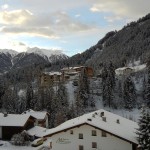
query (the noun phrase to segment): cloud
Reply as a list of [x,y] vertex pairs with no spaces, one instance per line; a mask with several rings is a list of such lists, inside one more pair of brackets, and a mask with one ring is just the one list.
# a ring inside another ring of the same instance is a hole
[[104,16],[104,19],[111,23],[115,22],[116,21],[120,21],[124,19],[119,16],[112,15],[110,16]]
[[9,5],[7,4],[5,4],[0,7],[4,10],[9,8]]
[[0,48],[3,49],[10,49],[15,50],[19,52],[26,51],[27,47],[27,45],[25,43],[13,40],[8,40],[8,39],[4,37],[2,38],[1,39],[1,44]]
[[26,22],[31,18],[32,14],[30,11],[26,10],[15,10],[13,11],[4,11],[0,13],[0,22],[4,24],[19,25],[24,24],[22,23]]
[[55,39],[60,37],[63,35],[74,33],[76,34],[77,33],[85,31],[92,29],[92,27],[85,24],[79,21],[75,20],[65,12],[64,11],[60,12],[60,11],[54,13],[38,14],[40,13],[33,14],[31,11],[27,10],[15,10],[11,11],[8,11],[0,12],[0,21],[2,25],[2,26],[0,29],[1,32],[9,34],[27,34],[31,36],[35,36],[46,37],[51,39]]
[[150,1],[148,0],[143,0],[145,1],[139,0],[108,0],[93,0],[93,4],[91,8],[89,9],[93,12],[99,12],[110,13],[112,18],[112,16],[118,16],[120,18],[131,18],[136,19],[145,15],[150,12]]

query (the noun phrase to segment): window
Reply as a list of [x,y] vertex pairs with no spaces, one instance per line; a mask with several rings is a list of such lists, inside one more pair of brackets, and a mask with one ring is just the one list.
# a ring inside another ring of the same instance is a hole
[[79,133],[79,139],[83,139],[83,134],[81,133]]
[[97,143],[96,142],[92,142],[92,148],[97,148]]
[[97,136],[96,130],[92,130],[92,136]]
[[102,137],[107,137],[107,135],[105,131],[102,131]]
[[79,150],[84,150],[84,149],[83,145],[79,145]]
[[70,134],[73,134],[73,130],[70,130]]

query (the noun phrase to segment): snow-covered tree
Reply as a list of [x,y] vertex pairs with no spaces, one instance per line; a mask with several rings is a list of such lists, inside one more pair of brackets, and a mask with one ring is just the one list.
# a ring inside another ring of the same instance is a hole
[[78,88],[79,92],[78,94],[79,94],[81,99],[83,100],[83,104],[84,108],[87,108],[89,104],[89,100],[88,102],[89,98],[89,82],[88,77],[86,71],[86,69],[83,69],[81,72],[81,74],[79,78],[79,84]]
[[30,81],[27,85],[26,90],[26,109],[30,109],[31,107],[32,102],[33,98],[33,91],[32,84]]
[[114,67],[112,63],[110,63],[109,66],[107,66],[105,65],[102,72],[102,84],[103,98],[103,102],[104,106],[109,106],[109,107],[113,106],[114,93],[115,83],[115,71]]
[[145,102],[148,107],[150,107],[150,65],[148,68],[148,78],[145,91]]
[[13,87],[12,88],[8,88],[5,92],[5,93],[2,98],[3,100],[3,107],[7,112],[12,113],[17,113],[18,111],[18,98],[19,100],[17,93]]
[[146,107],[142,107],[141,113],[138,124],[139,125],[139,129],[138,127],[136,134],[137,132],[138,138],[139,146],[141,149],[142,150],[150,150],[150,112],[147,108],[146,110]]
[[16,134],[13,135],[10,142],[11,142],[11,144],[19,146],[24,146],[29,144],[29,140],[30,138],[26,131],[23,131],[23,132]]
[[64,122],[68,119],[67,116],[69,111],[69,107],[68,96],[67,90],[64,84],[63,83],[59,83],[57,92],[56,93],[57,98],[56,99],[56,106],[57,110],[55,114],[55,126],[56,126]]
[[136,101],[136,92],[134,83],[131,79],[131,77],[127,77],[125,81],[124,82],[124,90],[123,88],[124,92],[124,98],[125,108],[129,110],[131,110],[135,107]]

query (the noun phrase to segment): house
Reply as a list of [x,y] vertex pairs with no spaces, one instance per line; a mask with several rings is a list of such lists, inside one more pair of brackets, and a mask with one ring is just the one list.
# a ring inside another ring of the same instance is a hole
[[24,112],[23,113],[23,114],[27,114],[35,118],[35,124],[33,125],[38,126],[39,126],[43,127],[48,128],[48,119],[49,113],[48,113],[45,111],[35,111],[31,109],[28,110]]
[[96,111],[76,118],[68,121],[60,125],[55,128],[47,130],[43,136],[51,138],[52,142],[49,143],[50,147],[54,150],[89,150],[93,149],[110,150],[110,149],[115,150],[136,150],[138,144],[135,131],[137,127],[138,129],[138,125],[137,123],[117,115],[102,109],[97,111]]
[[94,75],[93,70],[91,67],[84,66],[80,66],[78,67],[68,67],[61,69],[61,71],[63,75],[64,80],[71,79],[73,80],[74,79],[80,78],[79,77],[81,73],[83,69],[84,70],[88,77],[93,77],[93,73]]
[[41,80],[40,78],[41,82],[41,86],[48,86],[53,82],[57,82],[62,81],[62,73],[60,72],[46,72],[41,75]]
[[12,138],[11,137],[15,134],[22,132],[23,130],[27,130],[35,126],[34,125],[35,118],[27,114],[19,115],[21,114],[6,114],[0,113],[0,139],[8,140]]
[[115,70],[115,73],[118,75],[129,75],[134,72],[134,69],[131,67],[121,67],[123,68],[119,68]]

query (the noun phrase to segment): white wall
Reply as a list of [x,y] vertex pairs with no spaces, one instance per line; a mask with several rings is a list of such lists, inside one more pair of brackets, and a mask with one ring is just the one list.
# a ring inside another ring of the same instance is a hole
[[[72,129],[73,130],[73,134],[70,134],[70,130],[66,131],[67,132],[62,132],[52,136],[51,138],[52,140],[52,150],[79,150],[79,145],[83,145],[84,146],[84,150],[132,150],[132,144],[129,143],[114,136],[109,134],[107,134],[107,137],[102,137],[101,135],[101,131],[92,127],[87,125],[83,125],[83,126]],[[97,149],[93,148],[92,147],[92,142],[97,142]],[[97,136],[92,136],[91,132],[93,131],[91,130],[96,130],[97,132]],[[58,138],[65,139],[65,143],[58,142]],[[79,139],[78,137],[79,133],[83,133],[83,139]]]
[[0,125],[0,139],[2,139],[2,127]]

